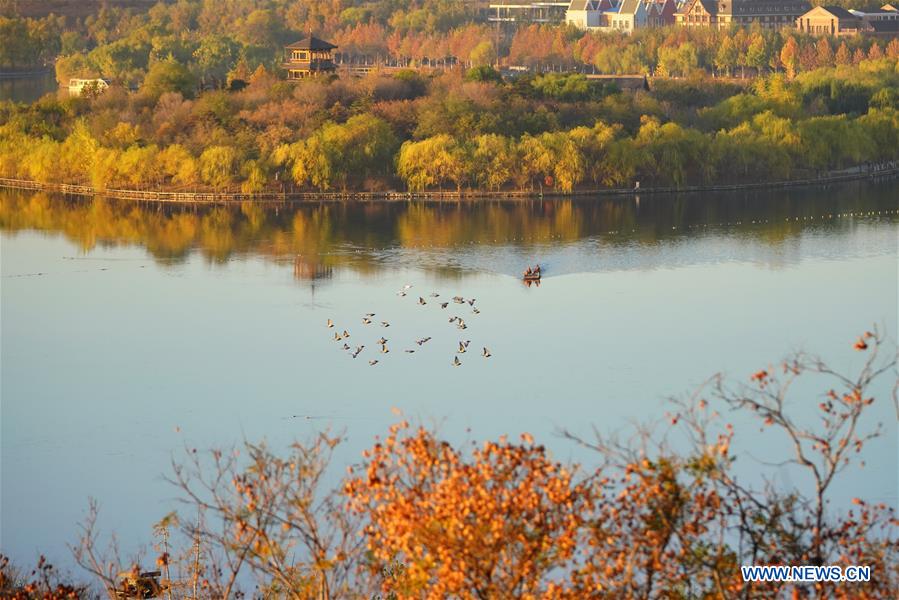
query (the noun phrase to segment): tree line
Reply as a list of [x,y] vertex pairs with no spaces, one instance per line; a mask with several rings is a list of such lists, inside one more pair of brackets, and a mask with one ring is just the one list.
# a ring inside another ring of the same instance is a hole
[[[221,3],[208,0],[182,0],[154,4],[149,10],[103,4],[94,14],[78,19],[51,15],[40,19],[0,17],[0,32],[5,42],[0,49],[0,69],[47,65],[55,60],[59,82],[75,77],[103,77],[131,87],[139,86],[153,64],[170,58],[188,66],[198,82],[219,88],[242,71],[251,72],[261,65],[273,72],[280,61],[283,45],[313,32],[339,45],[341,52],[358,55],[389,57],[421,65],[450,57],[464,65],[551,66],[562,69],[587,68],[604,74],[647,73],[662,76],[683,76],[697,69],[724,75],[790,70],[794,72],[860,60],[872,53],[888,53],[883,42],[864,36],[827,41],[832,57],[817,47],[818,39],[787,28],[777,32],[756,27],[719,30],[670,27],[639,29],[629,36],[599,32],[586,32],[564,25],[523,25],[514,29],[498,29],[481,21],[473,3],[462,0],[416,0],[404,3],[381,0],[361,4],[347,0],[296,3],[284,0]],[[782,48],[795,43],[785,56]]]
[[30,105],[0,103],[0,175],[46,182],[85,183],[102,190],[113,187],[167,189],[263,190],[510,189],[632,187],[637,184],[672,186],[781,179],[899,158],[899,78],[894,55],[795,74],[774,73],[745,82],[696,77],[680,80],[654,80],[651,90],[624,91],[581,75],[548,74],[504,79],[490,67],[430,74],[406,70],[393,75],[372,74],[363,78],[322,78],[296,83],[287,83],[260,66],[240,86],[197,94],[193,73],[176,59],[155,62],[137,93],[115,85],[104,93],[72,98],[48,96]]

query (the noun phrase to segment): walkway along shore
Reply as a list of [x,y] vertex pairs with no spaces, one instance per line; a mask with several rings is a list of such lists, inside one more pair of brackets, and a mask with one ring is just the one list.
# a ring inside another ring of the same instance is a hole
[[476,190],[409,192],[386,191],[382,192],[264,192],[247,194],[235,192],[185,192],[113,189],[99,190],[89,186],[41,182],[0,177],[0,188],[46,191],[79,196],[91,196],[154,203],[177,204],[239,204],[245,202],[272,203],[310,203],[352,201],[451,201],[491,199],[565,198],[591,196],[621,196],[770,189],[811,186],[867,179],[893,178],[899,175],[899,160],[877,164],[863,165],[829,173],[823,177],[780,181],[674,187],[608,188],[577,190],[567,193],[556,190],[522,190],[490,191]]

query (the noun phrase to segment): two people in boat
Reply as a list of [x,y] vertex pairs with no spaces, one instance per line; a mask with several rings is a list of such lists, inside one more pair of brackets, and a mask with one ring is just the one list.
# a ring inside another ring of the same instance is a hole
[[540,276],[540,265],[536,265],[533,267],[529,267],[525,270],[524,275],[526,277],[535,277]]

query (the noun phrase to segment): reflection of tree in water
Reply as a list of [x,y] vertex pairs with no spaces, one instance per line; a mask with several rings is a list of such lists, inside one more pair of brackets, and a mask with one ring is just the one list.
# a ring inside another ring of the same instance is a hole
[[[0,227],[6,231],[36,230],[62,234],[87,252],[96,246],[141,245],[162,262],[184,261],[195,251],[212,263],[222,263],[236,256],[252,254],[282,261],[299,257],[293,269],[300,280],[329,278],[337,266],[364,272],[382,270],[392,251],[406,249],[433,251],[470,247],[475,245],[517,247],[525,251],[551,244],[601,236],[606,244],[654,245],[673,238],[726,228],[731,235],[746,236],[776,247],[811,227],[849,228],[850,219],[839,217],[848,213],[896,219],[895,186],[891,182],[880,184],[849,184],[824,190],[820,189],[675,196],[612,197],[551,201],[543,200],[434,203],[355,203],[288,206],[182,207],[147,205],[100,199],[68,198],[40,193],[0,191]],[[462,268],[437,261],[424,267],[459,276]]]
[[310,260],[298,255],[294,260],[294,277],[298,280],[307,280],[311,281],[323,279],[330,279],[333,275],[333,267],[321,264],[318,260]]

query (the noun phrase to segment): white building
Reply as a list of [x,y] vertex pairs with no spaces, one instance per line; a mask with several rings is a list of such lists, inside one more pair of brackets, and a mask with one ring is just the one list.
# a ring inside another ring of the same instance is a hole
[[866,22],[879,21],[899,21],[899,10],[894,5],[886,4],[876,11],[866,12],[853,9],[849,9],[849,12],[859,18]]
[[610,0],[571,0],[566,13],[566,23],[577,27],[581,29],[593,29],[602,27],[602,16],[604,12],[612,8]]
[[109,83],[107,80],[99,78],[88,79],[72,78],[69,81],[68,88],[70,95],[78,96],[82,95],[85,91],[90,89],[94,90],[98,93],[105,91],[109,87]]
[[611,29],[620,31],[626,33],[632,33],[635,29],[647,27],[647,3],[642,0],[621,0],[616,14],[611,12],[609,16]]
[[[566,23],[570,24],[582,29],[609,32],[631,33],[636,29],[650,26],[649,19],[651,4],[656,0],[571,0],[566,15]],[[669,12],[673,13],[673,3]]]

